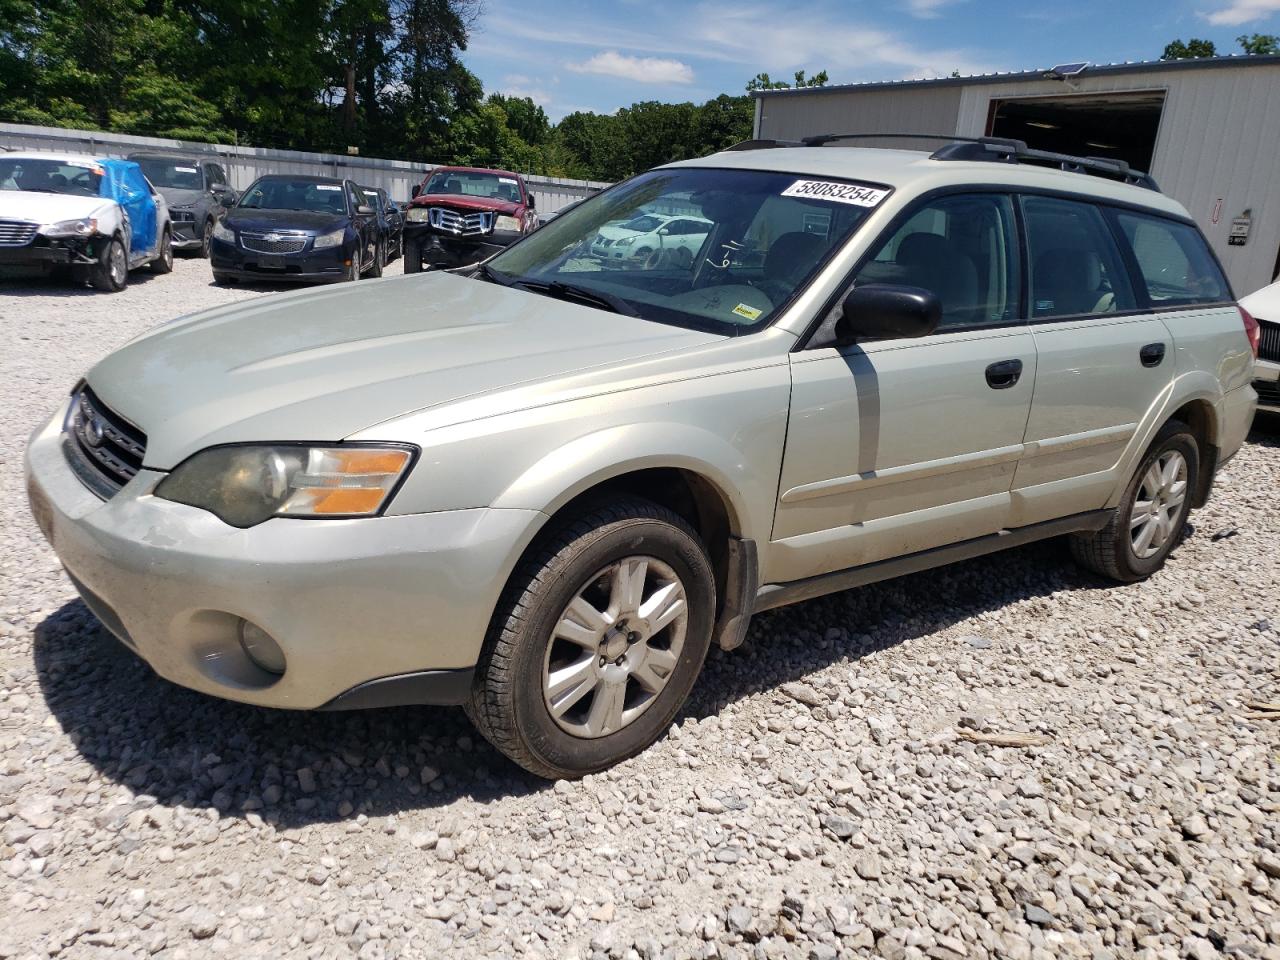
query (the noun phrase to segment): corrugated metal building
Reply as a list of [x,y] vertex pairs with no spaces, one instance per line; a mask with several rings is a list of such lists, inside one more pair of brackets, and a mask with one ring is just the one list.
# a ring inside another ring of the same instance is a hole
[[[756,101],[755,137],[788,140],[824,133],[906,133],[1014,137],[1032,146],[1071,154],[1121,158],[1153,174],[1163,191],[1185,205],[1202,227],[1225,266],[1238,296],[1253,291],[1280,276],[1280,56],[1243,56],[1096,66],[1080,64],[1044,71],[759,92]],[[933,149],[929,142],[867,141],[867,145]]]

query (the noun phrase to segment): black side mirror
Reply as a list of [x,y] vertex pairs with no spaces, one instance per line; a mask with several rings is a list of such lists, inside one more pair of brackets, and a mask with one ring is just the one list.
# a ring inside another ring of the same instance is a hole
[[530,209],[536,209],[536,201],[534,195],[530,192],[526,192],[527,200],[527,204]]
[[422,189],[420,184],[414,184],[411,190],[411,198],[416,199],[420,194]]
[[924,337],[934,332],[942,318],[942,304],[932,291],[917,287],[888,284],[866,284],[855,287],[845,298],[842,304],[842,313],[835,325],[835,345],[844,345],[860,339],[888,339]]

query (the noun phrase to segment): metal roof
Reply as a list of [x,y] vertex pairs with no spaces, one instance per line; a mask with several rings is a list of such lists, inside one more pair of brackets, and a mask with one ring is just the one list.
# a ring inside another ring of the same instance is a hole
[[[919,88],[937,86],[961,86],[994,84],[1058,78],[1051,67],[1024,71],[1002,72],[955,77],[860,82],[793,89],[759,90],[752,91],[752,96],[759,97],[810,95],[843,91],[859,91],[904,88]],[[1087,79],[1093,76],[1110,76],[1154,72],[1251,67],[1265,65],[1280,65],[1280,55],[1245,55],[1241,54],[1215,57],[1145,61],[1090,65],[1073,79]]]

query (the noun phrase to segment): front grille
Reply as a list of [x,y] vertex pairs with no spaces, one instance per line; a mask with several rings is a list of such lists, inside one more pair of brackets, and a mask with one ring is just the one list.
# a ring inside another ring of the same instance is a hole
[[435,207],[429,209],[430,225],[439,231],[459,236],[469,236],[487,234],[493,229],[494,213],[486,211],[464,214],[445,208]]
[[175,222],[194,222],[196,214],[192,211],[185,211],[175,210],[171,212],[171,220]]
[[0,220],[0,246],[20,246],[28,244],[34,239],[38,227],[37,223],[11,220]]
[[1259,321],[1260,333],[1259,358],[1280,363],[1280,324]]
[[270,254],[296,254],[301,252],[306,246],[308,239],[307,235],[273,233],[265,234],[240,232],[241,245],[246,249],[251,251]]
[[70,463],[86,486],[106,500],[136,475],[142,466],[146,447],[146,435],[106,407],[87,386],[82,386],[75,395],[64,428],[64,449]]

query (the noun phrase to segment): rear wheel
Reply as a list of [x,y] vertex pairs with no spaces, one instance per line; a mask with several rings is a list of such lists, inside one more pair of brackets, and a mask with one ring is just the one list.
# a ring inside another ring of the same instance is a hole
[[1190,509],[1192,492],[1196,487],[1200,465],[1198,444],[1189,427],[1178,421],[1170,421],[1160,431],[1142,459],[1119,505],[1113,510],[1106,526],[1094,535],[1073,535],[1070,542],[1075,559],[1087,568],[1116,581],[1128,583],[1144,579],[1159,570],[1181,538]]
[[157,258],[150,263],[151,272],[158,274],[167,274],[172,272],[174,255],[171,234],[167,227],[162,233]]
[[117,292],[127,287],[128,277],[127,255],[123,243],[119,237],[114,237],[99,250],[98,260],[91,269],[90,282],[94,288],[107,292]]
[[508,757],[535,774],[550,778],[575,778],[607,768],[641,751],[662,735],[691,691],[709,648],[715,605],[714,577],[704,549],[689,525],[672,512],[648,501],[630,498],[596,506],[563,523],[514,574],[492,622],[467,712],[483,735]]
[[386,253],[382,243],[380,242],[376,244],[373,260],[368,272],[368,276],[374,278],[378,278],[383,275],[386,258]]

